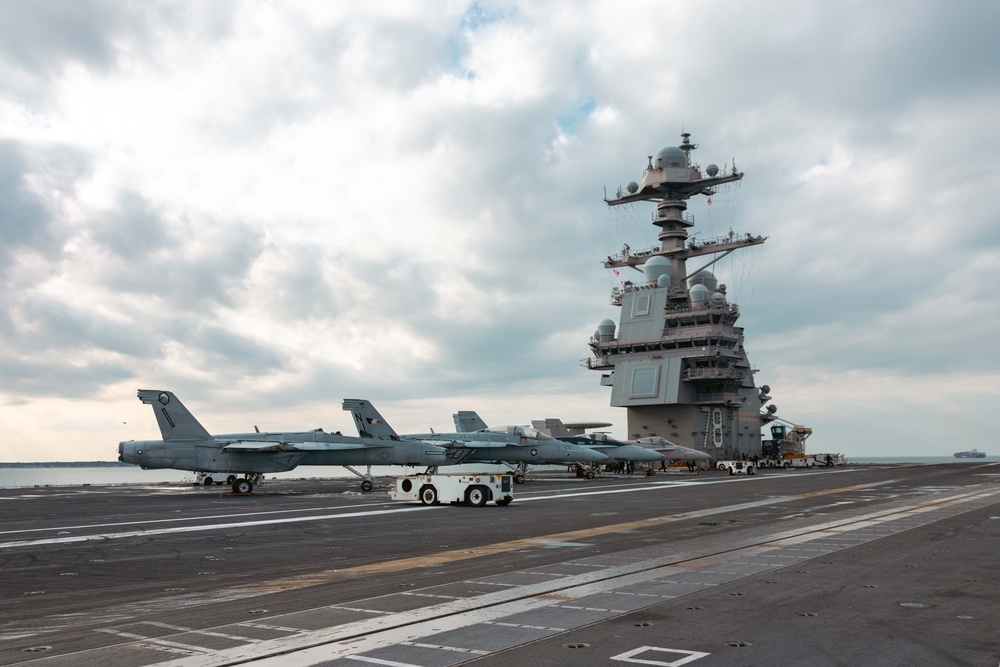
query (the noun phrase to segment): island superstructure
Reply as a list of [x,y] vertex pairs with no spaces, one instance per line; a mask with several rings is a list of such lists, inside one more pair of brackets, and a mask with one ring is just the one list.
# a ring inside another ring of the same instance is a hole
[[[735,164],[724,174],[715,163],[702,169],[692,161],[690,134],[684,132],[681,145],[664,148],[649,158],[640,183],[631,182],[605,203],[612,207],[643,202],[656,204],[650,222],[658,229],[658,245],[635,252],[627,246],[603,262],[624,279],[613,289],[611,303],[620,307],[620,324],[604,319],[589,342],[593,357],[586,360],[586,367],[603,372],[601,383],[612,388],[611,406],[627,408],[628,439],[659,436],[685,446],[701,449],[718,459],[761,456],[761,427],[775,418],[775,405],[764,406],[770,399],[767,385],[758,387],[745,349],[743,328],[737,326],[739,307],[727,299],[727,289],[709,269],[721,259],[739,250],[764,243],[767,237],[732,232],[717,239],[695,240],[688,232],[696,223],[687,210],[687,200],[699,195],[711,197],[718,186],[743,179]],[[618,269],[640,270],[642,277],[630,281]]]

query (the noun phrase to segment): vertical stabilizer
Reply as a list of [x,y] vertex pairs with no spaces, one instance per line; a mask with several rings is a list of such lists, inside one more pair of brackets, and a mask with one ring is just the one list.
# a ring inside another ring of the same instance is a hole
[[137,395],[142,402],[152,406],[162,437],[163,441],[182,440],[209,440],[213,438],[172,392],[161,390],[139,390]]
[[575,435],[582,434],[582,430],[574,434],[559,418],[547,418],[543,420],[532,420],[532,426],[538,430],[551,436],[557,438]]
[[362,437],[398,440],[399,436],[368,400],[360,399],[344,399],[342,406],[344,410],[351,411],[359,434]]
[[484,430],[489,426],[481,419],[475,411],[460,411],[452,416],[458,433],[474,432]]

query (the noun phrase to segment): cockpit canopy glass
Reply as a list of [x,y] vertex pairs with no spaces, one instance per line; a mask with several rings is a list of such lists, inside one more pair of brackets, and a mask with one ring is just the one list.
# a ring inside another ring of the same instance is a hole
[[550,440],[554,438],[529,426],[521,426],[497,426],[486,429],[487,432],[503,434],[513,436],[530,438],[544,440]]

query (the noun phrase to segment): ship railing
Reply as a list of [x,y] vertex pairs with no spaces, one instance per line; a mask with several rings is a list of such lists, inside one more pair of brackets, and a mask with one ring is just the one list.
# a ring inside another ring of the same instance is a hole
[[685,375],[686,379],[737,379],[742,378],[745,374],[744,370],[736,368],[691,368],[686,370]]
[[708,239],[697,239],[693,238],[689,240],[688,247],[694,250],[698,250],[702,248],[739,242],[752,241],[764,241],[766,237],[759,235],[755,236],[749,233],[741,233],[731,229],[728,234]]
[[[677,219],[676,214],[672,214],[672,209],[658,209],[653,211],[651,218],[653,222],[672,219]],[[683,212],[680,217],[681,220],[693,226],[695,225],[695,216],[687,212]],[[666,215],[661,215],[661,213],[669,213]]]
[[613,264],[626,262],[626,259],[630,257],[645,257],[661,251],[661,246],[653,246],[644,250],[634,251],[626,244],[623,248],[622,252],[613,255],[609,255],[605,261],[605,266],[609,266]]
[[695,395],[695,404],[727,405],[728,406],[741,405],[745,399],[737,393],[733,392],[716,392],[712,393],[699,393]]

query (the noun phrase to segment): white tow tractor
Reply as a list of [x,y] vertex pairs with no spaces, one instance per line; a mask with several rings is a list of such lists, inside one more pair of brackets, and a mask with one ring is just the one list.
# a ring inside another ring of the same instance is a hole
[[734,460],[725,460],[723,461],[718,461],[716,465],[716,469],[721,470],[728,470],[730,475],[744,474],[751,475],[755,475],[756,469],[752,461]]
[[513,499],[513,475],[501,474],[440,475],[432,474],[401,477],[396,479],[393,490],[389,492],[390,500],[418,501],[426,505],[445,503],[464,503],[475,506],[483,506],[492,500],[499,506],[508,505]]

